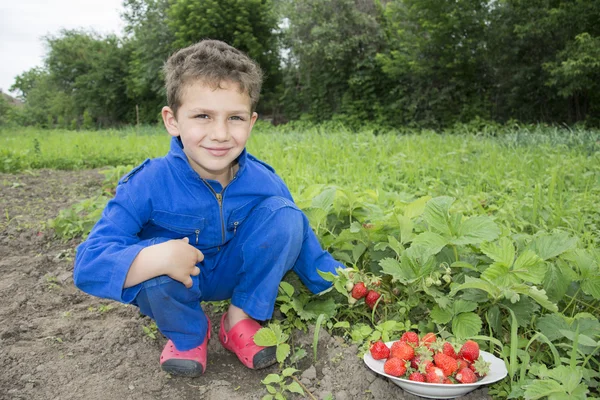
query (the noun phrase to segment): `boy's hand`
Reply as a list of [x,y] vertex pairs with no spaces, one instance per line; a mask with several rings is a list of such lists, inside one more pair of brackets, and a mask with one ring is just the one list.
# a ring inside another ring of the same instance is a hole
[[191,277],[199,275],[201,270],[195,265],[204,259],[204,254],[190,244],[187,237],[182,239],[174,239],[169,241],[144,248],[137,256],[130,267],[123,287],[127,288],[160,275],[167,275],[173,279],[179,281],[188,288],[192,287],[193,282]]
[[165,252],[163,260],[166,262],[165,274],[173,279],[182,283],[189,289],[193,283],[191,276],[196,276],[200,274],[200,269],[195,265],[204,259],[204,255],[197,249],[189,244],[189,240],[186,236],[185,238],[171,240],[160,245],[165,247]]

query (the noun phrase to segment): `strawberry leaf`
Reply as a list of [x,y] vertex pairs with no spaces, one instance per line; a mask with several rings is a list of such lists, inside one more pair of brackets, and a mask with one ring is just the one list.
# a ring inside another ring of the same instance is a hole
[[462,313],[455,316],[452,321],[452,331],[455,336],[459,339],[466,339],[474,336],[479,334],[483,324],[481,318],[476,314],[472,312],[468,312],[466,313]]
[[500,234],[500,229],[492,219],[486,216],[474,216],[462,222],[459,227],[457,234],[458,237],[452,240],[453,244],[457,245],[478,244],[487,241],[495,240]]

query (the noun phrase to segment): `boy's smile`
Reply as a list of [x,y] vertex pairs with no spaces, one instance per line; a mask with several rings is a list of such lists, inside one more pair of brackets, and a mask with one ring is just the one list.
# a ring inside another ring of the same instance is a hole
[[175,116],[169,107],[164,107],[162,111],[163,120],[170,135],[181,138],[185,153],[191,166],[202,178],[218,180],[223,186],[227,185],[232,177],[232,164],[243,150],[250,135],[253,126],[257,118],[257,114],[251,111],[251,100],[247,93],[240,92],[238,84],[226,81],[220,83],[219,88],[215,89],[201,81],[196,81],[187,85],[182,93],[181,104]]

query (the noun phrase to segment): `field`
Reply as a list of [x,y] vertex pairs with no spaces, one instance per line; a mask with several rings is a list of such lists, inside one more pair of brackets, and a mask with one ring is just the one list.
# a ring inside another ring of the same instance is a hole
[[[396,338],[405,330],[435,331],[444,337],[477,337],[484,348],[506,361],[510,376],[500,383],[471,393],[471,398],[541,398],[551,393],[577,398],[598,397],[600,333],[600,252],[600,132],[536,126],[491,127],[457,127],[449,132],[414,131],[382,132],[376,128],[355,132],[336,124],[313,126],[299,124],[274,127],[259,123],[248,146],[249,152],[273,166],[287,183],[297,203],[303,208],[325,247],[355,272],[354,279],[378,284],[383,299],[372,313],[361,301],[348,308],[347,275],[334,278],[336,288],[320,299],[308,296],[291,275],[282,286],[277,323],[290,335],[291,355],[283,365],[299,369],[294,375],[315,398],[415,398],[369,372],[358,357],[372,340]],[[247,371],[217,343],[215,324],[223,304],[206,304],[207,311],[214,314],[207,375],[196,380],[171,379],[159,370],[157,360],[165,340],[152,323],[131,307],[92,298],[74,288],[71,276],[74,249],[93,225],[120,176],[144,159],[163,155],[168,149],[169,136],[158,128],[143,127],[101,132],[44,131],[27,128],[0,132],[1,221],[0,226],[0,345],[7,350],[0,358],[5,369],[0,380],[0,391],[10,398],[230,398],[260,398],[268,393],[262,381],[268,373],[281,374],[279,365],[264,371]],[[286,386],[276,389],[288,397],[294,397]],[[315,357],[312,340],[319,342]]]

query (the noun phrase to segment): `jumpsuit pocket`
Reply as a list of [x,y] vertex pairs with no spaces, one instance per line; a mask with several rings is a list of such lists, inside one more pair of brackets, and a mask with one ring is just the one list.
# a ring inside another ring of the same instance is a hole
[[175,239],[181,239],[184,237],[188,237],[190,244],[198,244],[200,234],[204,228],[205,222],[205,218],[194,216],[163,211],[154,211],[150,219],[153,224],[160,228],[161,231],[159,236],[167,237]]

